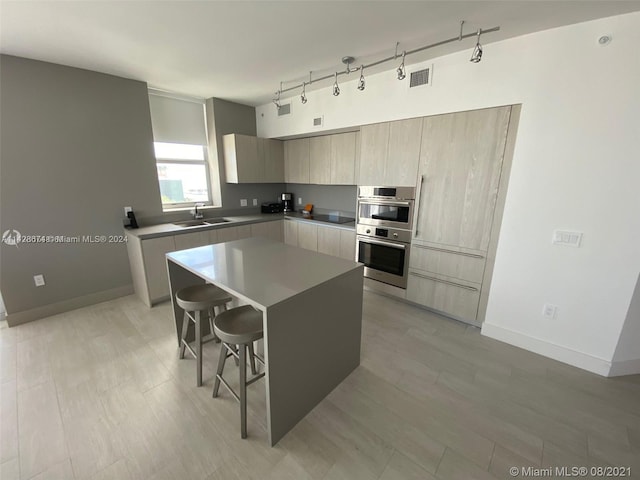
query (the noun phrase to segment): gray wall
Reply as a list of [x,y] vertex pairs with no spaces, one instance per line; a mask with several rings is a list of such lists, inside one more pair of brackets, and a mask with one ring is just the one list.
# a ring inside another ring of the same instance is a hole
[[640,275],[639,275],[630,304],[625,322],[622,329],[616,349],[613,356],[613,361],[617,362],[633,360],[640,360]]
[[[310,203],[314,204],[314,209],[321,213],[328,211],[339,211],[345,214],[353,215],[356,209],[357,187],[351,186],[335,185],[337,186],[321,185],[293,184],[286,184],[286,191],[295,194],[295,209],[298,210],[304,207],[305,204]],[[302,197],[302,205],[298,205],[298,197]]]
[[[0,97],[2,104],[0,120],[0,232],[14,228],[24,235],[99,235],[122,234],[123,206],[132,205],[139,215],[160,215],[161,207],[153,150],[147,88],[145,83],[59,65],[2,55],[0,59]],[[8,315],[90,294],[128,285],[131,281],[125,244],[21,244],[17,247],[1,244],[0,249],[0,287]],[[35,288],[33,280],[34,274],[44,274],[47,286]]]

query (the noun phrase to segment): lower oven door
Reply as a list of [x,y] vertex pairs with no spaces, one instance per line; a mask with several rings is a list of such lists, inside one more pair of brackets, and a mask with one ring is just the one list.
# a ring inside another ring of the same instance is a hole
[[380,240],[364,236],[357,236],[357,260],[365,265],[364,276],[369,278],[395,286],[406,289],[409,261],[410,245],[398,242]]

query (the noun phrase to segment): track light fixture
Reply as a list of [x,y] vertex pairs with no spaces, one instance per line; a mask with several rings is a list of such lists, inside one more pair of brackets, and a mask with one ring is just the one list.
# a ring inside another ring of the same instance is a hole
[[476,63],[480,62],[482,57],[483,51],[482,45],[480,43],[480,38],[482,31],[481,29],[478,29],[477,34],[477,42],[472,54],[470,60],[472,63]]
[[306,84],[310,85],[315,82],[334,79],[332,93],[335,97],[340,95],[340,88],[338,84],[338,75],[347,75],[353,72],[360,70],[360,76],[357,83],[357,89],[361,91],[365,89],[364,67],[369,68],[378,66],[387,62],[395,62],[401,56],[401,62],[396,71],[398,80],[406,79],[405,57],[450,43],[462,41],[464,39],[476,37],[476,43],[470,61],[474,63],[480,62],[483,52],[483,48],[480,42],[480,35],[496,32],[500,30],[499,26],[486,29],[479,29],[474,33],[463,34],[465,21],[461,21],[456,36],[448,39],[443,40],[407,51],[403,51],[400,56],[398,53],[399,42],[396,43],[395,54],[387,57],[381,58],[358,68],[351,68],[351,65],[355,58],[351,56],[346,56],[342,58],[342,63],[346,64],[346,69],[334,73],[321,76],[312,81],[310,72],[309,82],[304,81],[283,89],[281,83],[273,102],[279,110],[281,106],[280,101],[280,97],[282,93],[293,91],[302,88],[301,97],[302,104],[306,103]]
[[361,73],[360,76],[357,87],[358,90],[363,91],[365,88],[365,79],[363,73],[364,69],[364,65],[361,65],[360,70]]
[[397,76],[398,80],[402,80],[406,77],[405,60],[406,51],[402,51],[402,61],[400,65],[397,69]]

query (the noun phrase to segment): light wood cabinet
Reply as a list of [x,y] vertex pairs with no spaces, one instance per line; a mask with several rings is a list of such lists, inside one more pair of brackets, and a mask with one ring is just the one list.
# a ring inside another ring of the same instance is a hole
[[298,222],[298,246],[305,249],[314,251],[318,251],[318,229],[317,225],[303,222]]
[[283,241],[283,220],[277,220],[279,221],[274,221],[251,224],[250,227],[251,237],[262,237],[272,239],[281,242]]
[[509,120],[510,107],[495,108],[428,117],[424,119],[419,174],[422,181],[416,205],[417,210],[415,240],[470,249],[487,252],[498,189]]
[[264,183],[284,183],[284,146],[282,141],[273,139],[258,138],[258,158],[263,157],[264,167]]
[[301,138],[303,139],[288,140],[284,142],[285,178],[286,183],[309,183],[310,179],[310,138]]
[[385,181],[384,177],[389,141],[389,137],[390,123],[380,123],[376,124],[362,126],[360,132],[360,157],[358,179],[358,185],[384,185]]
[[401,186],[410,186],[415,187],[416,183],[420,155],[423,118],[410,119],[391,122],[389,128],[389,140],[385,165],[384,178],[384,185]]
[[194,232],[181,234],[174,236],[175,250],[183,250],[202,246],[207,245],[212,243],[210,240],[210,236],[208,231],[202,231],[198,232]]
[[284,153],[282,142],[278,140],[260,138],[252,136],[236,134],[223,135],[223,145],[226,183],[282,183],[284,179]]
[[359,138],[359,133],[355,132],[331,135],[330,175],[330,183],[334,185],[344,184],[345,185],[356,185],[355,175],[356,170],[357,145]]
[[411,119],[368,125],[361,127],[360,136],[360,153],[358,185],[369,185],[415,186],[420,155],[422,128],[422,118]]
[[349,260],[355,261],[356,251],[356,235],[355,231],[340,229],[340,257]]
[[217,230],[217,243],[222,243],[239,239],[238,232],[238,227],[228,227],[222,228]]
[[332,136],[311,137],[309,142],[310,148],[310,175],[309,182],[312,184],[329,184],[331,181],[331,168]]
[[293,246],[298,246],[298,222],[290,220],[284,220],[284,243]]
[[410,270],[408,279],[407,292],[407,299],[415,303],[421,304],[448,314],[460,319],[471,323],[475,322],[478,308],[481,285],[448,278],[441,275],[426,274],[421,272]]
[[340,230],[335,228],[320,226],[317,227],[317,250],[318,252],[334,256],[339,257],[341,244],[340,239]]
[[169,289],[166,259],[165,254],[176,250],[173,236],[162,237],[149,239],[141,241],[142,254],[144,265],[144,271],[146,279],[146,287],[148,291],[148,298],[150,305],[169,297]]
[[454,278],[478,283],[482,282],[486,260],[485,256],[482,254],[459,251],[447,250],[432,246],[414,243],[412,247],[410,258],[410,268],[427,272],[444,275]]

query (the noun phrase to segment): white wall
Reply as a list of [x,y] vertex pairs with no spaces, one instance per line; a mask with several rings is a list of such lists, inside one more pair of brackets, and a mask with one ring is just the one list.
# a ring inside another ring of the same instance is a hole
[[[640,269],[640,249],[636,248],[640,232],[638,189],[640,178],[640,56],[636,53],[640,40],[640,12],[536,33],[493,44],[486,44],[482,62],[474,65],[468,61],[473,43],[463,52],[407,68],[409,72],[434,63],[434,86],[408,90],[407,81],[397,82],[394,70],[368,77],[365,92],[355,90],[355,80],[341,84],[342,95],[333,98],[328,87],[308,94],[309,102],[302,106],[296,96],[290,117],[278,118],[273,104],[257,107],[258,136],[275,137],[312,132],[312,118],[324,114],[326,130],[382,121],[519,103],[523,105],[485,324],[483,333],[601,374],[607,375]],[[571,229],[585,232],[581,249],[551,245],[553,229]],[[544,302],[560,306],[557,319],[548,321],[541,316]],[[603,48],[596,41],[603,34],[613,34],[613,41]]]

